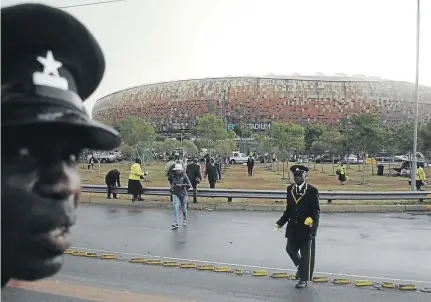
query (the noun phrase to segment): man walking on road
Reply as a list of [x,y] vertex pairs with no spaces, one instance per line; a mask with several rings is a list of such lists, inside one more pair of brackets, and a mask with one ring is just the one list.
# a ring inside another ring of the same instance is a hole
[[197,186],[200,182],[202,178],[201,171],[201,167],[198,163],[198,159],[196,158],[195,158],[192,163],[188,164],[187,166],[186,173],[190,181],[191,185],[193,189],[193,203],[197,203]]
[[[319,222],[320,211],[319,198],[319,192],[315,187],[307,183],[305,173],[309,171],[308,167],[301,165],[294,165],[290,168],[294,176],[295,184],[292,184],[287,187],[287,203],[286,208],[281,218],[277,221],[274,229],[278,231],[282,227],[287,223],[285,236],[287,240],[286,250],[297,269],[296,277],[299,281],[295,288],[305,288],[307,285],[307,281],[311,280],[313,275],[315,256],[315,238]],[[297,254],[300,250],[300,256]]]
[[252,155],[250,153],[250,155],[247,161],[248,175],[250,177],[251,177],[253,173],[253,169],[254,167],[255,161]]
[[112,194],[114,199],[117,199],[117,194],[112,192],[112,187],[116,186],[117,184],[119,187],[121,186],[120,181],[120,173],[119,169],[113,169],[106,174],[105,178],[105,182],[107,186],[107,199],[111,199],[111,192]]

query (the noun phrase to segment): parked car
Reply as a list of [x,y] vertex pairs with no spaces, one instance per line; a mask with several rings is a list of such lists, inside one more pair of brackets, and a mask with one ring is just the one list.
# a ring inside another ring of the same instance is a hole
[[230,165],[231,164],[235,164],[237,163],[242,164],[247,162],[248,158],[249,157],[245,154],[237,151],[233,152],[232,151],[232,155],[229,158]]
[[315,162],[318,163],[330,163],[334,162],[335,163],[339,163],[341,161],[340,157],[336,156],[334,158],[330,155],[326,154],[322,155],[317,156]]

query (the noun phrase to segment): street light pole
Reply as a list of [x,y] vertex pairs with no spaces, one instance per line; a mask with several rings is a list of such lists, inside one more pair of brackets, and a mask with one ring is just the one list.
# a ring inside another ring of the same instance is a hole
[[419,89],[419,57],[420,49],[419,51],[420,45],[420,0],[417,0],[417,15],[416,20],[417,18],[416,37],[416,69],[415,92],[414,115],[414,135],[412,160],[411,179],[411,190],[414,191],[416,190],[416,180],[417,158],[417,143],[418,121],[418,111]]

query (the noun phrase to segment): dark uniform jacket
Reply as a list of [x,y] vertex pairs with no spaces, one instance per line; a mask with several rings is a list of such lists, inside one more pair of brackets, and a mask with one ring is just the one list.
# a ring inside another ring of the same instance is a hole
[[[281,218],[277,221],[277,225],[282,228],[287,222],[286,231],[286,238],[291,239],[295,238],[295,240],[304,241],[309,240],[310,234],[315,236],[318,228],[320,214],[319,195],[318,189],[306,182],[298,193],[297,190],[298,188],[296,184],[289,185],[287,188],[287,203],[286,208]],[[313,219],[313,223],[312,227],[305,225],[304,222],[307,217],[311,217]]]
[[122,186],[120,184],[120,172],[116,170],[112,170],[108,172],[105,177],[105,183],[108,184],[115,185],[116,182],[118,186]]
[[247,163],[247,167],[249,168],[253,168],[255,163],[255,162],[254,158],[248,158]]
[[[193,163],[188,164],[186,169],[186,173],[192,185],[194,186],[201,181],[202,177],[201,173],[201,169],[200,165],[192,162]],[[199,179],[198,181],[196,180]]]
[[219,173],[218,175],[218,170],[215,164],[207,164],[206,167],[205,176],[208,176],[208,180],[211,182],[212,181],[216,181],[218,179]]

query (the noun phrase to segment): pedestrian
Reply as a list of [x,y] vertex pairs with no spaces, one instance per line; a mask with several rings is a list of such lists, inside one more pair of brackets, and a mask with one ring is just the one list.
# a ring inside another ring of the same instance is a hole
[[187,191],[191,185],[189,180],[183,168],[182,164],[177,163],[173,169],[174,173],[170,177],[171,189],[173,200],[173,206],[174,222],[172,225],[172,229],[178,229],[179,225],[179,212],[180,204],[182,209],[183,219],[183,226],[187,226],[187,204],[188,198]]
[[254,165],[255,163],[255,161],[252,155],[250,153],[250,155],[247,161],[248,175],[248,177],[252,177]]
[[197,186],[201,181],[202,177],[201,172],[201,167],[199,163],[197,158],[194,158],[192,162],[188,165],[187,166],[186,173],[190,181],[191,185],[193,189],[193,203],[197,203]]
[[144,174],[141,167],[141,160],[140,158],[136,158],[134,164],[132,164],[131,169],[131,173],[129,174],[128,187],[128,194],[132,194],[132,202],[139,201],[143,201],[144,199],[140,196],[143,192],[143,188],[141,183],[141,179],[144,179]]
[[96,162],[97,161],[95,157],[93,156],[95,155],[91,155],[90,159],[89,160],[88,169],[89,171],[91,167],[91,171],[94,172],[94,165]]
[[338,180],[340,181],[341,185],[345,185],[344,184],[347,179],[346,171],[346,167],[344,162],[341,162],[336,171],[336,173],[338,176]]
[[85,148],[97,150],[111,150],[120,146],[121,140],[117,131],[90,118],[82,104],[97,88],[104,75],[105,63],[102,50],[88,29],[74,17],[63,10],[39,4],[20,4],[1,8],[1,133],[2,137],[1,160],[1,287],[5,286],[10,279],[33,281],[54,275],[62,268],[64,251],[71,246],[71,228],[76,222],[76,209],[79,203],[81,180],[77,168],[77,157]]
[[115,199],[119,199],[117,197],[117,193],[112,192],[112,188],[117,185],[119,186],[117,187],[121,187],[120,180],[120,173],[119,169],[113,169],[106,174],[105,178],[105,182],[107,186],[107,199],[111,199],[111,193],[113,194],[113,198]]
[[[421,191],[421,187],[424,186],[425,186],[427,177],[426,176],[424,169],[424,163],[417,163],[417,167],[416,174],[415,182],[417,191]],[[420,199],[419,202],[423,202],[423,199]]]
[[[320,210],[319,199],[319,192],[315,187],[307,183],[305,175],[308,171],[308,167],[301,165],[293,165],[291,168],[294,178],[295,183],[287,186],[287,203],[286,208],[282,216],[276,223],[275,230],[279,230],[287,223],[285,235],[287,239],[286,250],[297,269],[296,277],[299,281],[295,288],[303,288],[307,286],[307,282],[312,279],[314,269],[315,255],[315,238],[319,223]],[[300,250],[300,256],[297,254]]]
[[214,158],[210,158],[209,161],[209,162],[206,166],[204,177],[205,179],[208,175],[208,179],[210,187],[211,188],[215,188],[215,185],[218,179],[218,170],[215,164],[215,162]]

